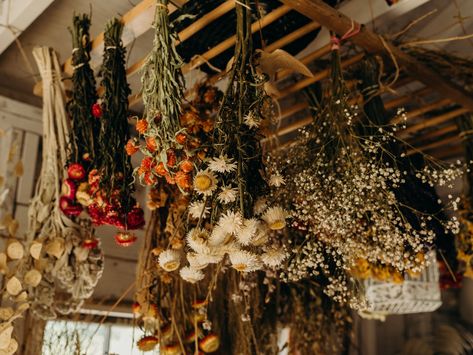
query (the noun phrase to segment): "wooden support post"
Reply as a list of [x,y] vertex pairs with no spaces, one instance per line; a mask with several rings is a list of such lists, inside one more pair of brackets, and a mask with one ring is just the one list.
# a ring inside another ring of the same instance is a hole
[[[442,77],[424,65],[389,42],[367,28],[362,26],[359,33],[349,39],[350,41],[371,53],[381,54],[388,58],[394,57],[399,66],[404,68],[409,75],[440,92],[442,95],[463,106],[473,111],[473,97],[463,89]],[[340,37],[344,35],[355,26],[360,26],[348,17],[327,4],[322,0],[282,0],[282,2],[290,6],[304,15],[319,23],[335,33]]]

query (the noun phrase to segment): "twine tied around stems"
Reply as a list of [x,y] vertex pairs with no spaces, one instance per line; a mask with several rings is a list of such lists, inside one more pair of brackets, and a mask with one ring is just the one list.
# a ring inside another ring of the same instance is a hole
[[341,42],[350,38],[356,35],[360,32],[361,28],[360,24],[352,20],[351,23],[351,28],[341,37],[340,38],[335,35],[332,35],[330,39],[331,43],[331,49],[332,51],[341,49],[340,48]]

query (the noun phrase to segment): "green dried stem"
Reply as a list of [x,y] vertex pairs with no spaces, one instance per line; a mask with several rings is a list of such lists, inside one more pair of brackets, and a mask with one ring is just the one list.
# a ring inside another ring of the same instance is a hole
[[122,44],[121,37],[123,25],[117,18],[107,24],[104,36],[104,57],[102,71],[102,85],[104,89],[102,100],[103,115],[101,119],[102,124],[99,137],[100,149],[97,165],[101,174],[101,183],[108,192],[118,188],[126,197],[122,202],[126,207],[130,202],[132,189],[132,168],[130,159],[124,148],[129,138],[128,113],[128,97],[131,91],[126,80],[125,58],[126,50]]
[[253,63],[253,50],[252,43],[250,2],[248,0],[236,5],[237,19],[237,38],[234,59],[230,75],[229,85],[225,93],[217,119],[214,134],[214,147],[217,156],[226,155],[237,162],[237,171],[235,177],[238,183],[239,196],[236,202],[245,218],[250,217],[255,197],[259,195],[266,187],[266,183],[260,173],[263,167],[259,133],[255,129],[251,129],[244,124],[244,118],[248,115],[254,115],[258,119],[262,119],[267,96],[263,89],[265,78],[258,76]]
[[170,23],[167,5],[169,0],[158,0],[157,3],[154,22],[155,34],[152,50],[148,57],[143,69],[142,82],[143,99],[145,110],[144,114],[149,126],[147,135],[155,138],[158,147],[158,151],[165,151],[170,148],[175,140],[175,134],[181,130],[179,118],[181,113],[181,106],[184,96],[184,80],[181,69],[183,62],[176,50],[174,43],[178,39],[175,31]]
[[69,30],[72,36],[73,49],[72,54],[72,64],[74,71],[72,77],[72,98],[67,106],[67,110],[72,122],[72,128],[70,138],[70,145],[69,162],[81,162],[85,154],[88,154],[93,165],[97,152],[96,140],[98,136],[100,128],[100,123],[92,114],[92,105],[97,101],[96,84],[93,71],[89,64],[90,59],[91,43],[89,33],[90,23],[90,19],[88,15],[73,15],[73,25]]

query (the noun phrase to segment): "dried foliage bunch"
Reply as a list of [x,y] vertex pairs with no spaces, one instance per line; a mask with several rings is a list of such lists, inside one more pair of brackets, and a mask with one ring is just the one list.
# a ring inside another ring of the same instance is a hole
[[[133,311],[145,334],[137,343],[138,348],[143,351],[159,348],[161,354],[183,354],[202,351],[206,353],[215,351],[220,345],[220,338],[213,332],[206,315],[207,301],[198,299],[199,290],[192,284],[184,281],[177,272],[183,255],[184,242],[181,237],[185,235],[186,208],[188,204],[187,198],[177,190],[163,181],[156,188],[150,192],[148,204],[152,205],[154,209],[147,230],[145,243],[141,252],[137,275],[137,283],[136,302],[133,307]],[[168,254],[173,254],[173,258],[164,260],[160,255],[166,250]]]
[[126,50],[123,46],[121,40],[123,25],[118,19],[114,19],[107,24],[104,34],[104,57],[101,72],[102,79],[101,84],[104,89],[104,93],[101,99],[101,108],[103,113],[100,119],[99,146],[95,167],[88,175],[87,181],[84,187],[83,196],[88,202],[88,211],[92,221],[96,225],[108,224],[124,230],[123,237],[132,237],[125,231],[141,228],[144,224],[144,213],[132,195],[134,190],[131,161],[124,148],[129,138],[128,111],[128,97],[131,91],[126,80],[125,55]]
[[[135,169],[135,173],[139,178],[141,182],[147,185],[155,185],[158,179],[165,177],[169,180],[173,180],[178,173],[186,173],[180,167],[181,163],[187,160],[187,156],[192,154],[189,150],[184,149],[187,136],[180,123],[181,107],[184,97],[184,81],[181,69],[182,61],[177,52],[174,43],[178,40],[177,35],[169,19],[168,8],[169,0],[158,0],[154,20],[155,36],[152,50],[148,57],[143,69],[142,82],[143,99],[145,110],[143,118],[137,121],[136,128],[140,136],[144,138],[145,144],[139,148],[145,156],[140,167]],[[138,149],[139,141],[133,140],[128,142],[128,150]]]
[[284,258],[284,252],[270,236],[271,232],[283,229],[286,224],[286,212],[278,206],[268,206],[263,198],[269,187],[262,174],[264,170],[258,131],[259,124],[268,112],[271,100],[266,94],[263,87],[266,77],[257,73],[253,63],[253,52],[251,38],[250,3],[237,4],[237,40],[229,84],[223,98],[213,134],[213,147],[195,175],[193,181],[194,196],[189,209],[189,219],[197,225],[190,230],[186,238],[188,249],[187,257],[189,265],[181,269],[181,276],[186,280],[198,281],[205,277],[203,270],[207,265],[219,263],[228,255],[233,268],[244,273],[262,269],[264,265],[273,266],[280,264]]
[[280,315],[278,319],[282,327],[289,329],[289,340],[287,345],[290,353],[298,351],[302,354],[341,354],[349,348],[352,324],[351,311],[346,305],[335,302],[323,292],[322,288],[309,279],[297,283],[281,284],[279,303],[280,307],[278,311]]
[[[458,253],[457,257],[461,264],[460,267],[465,277],[473,278],[473,218],[472,214],[473,198],[473,175],[470,168],[465,176],[465,185],[460,213],[461,230],[457,238],[457,247]],[[465,161],[472,165],[473,161],[473,116],[470,114],[458,117],[457,122],[461,137],[463,138],[463,144],[465,151]]]
[[70,217],[78,216],[82,212],[83,208],[88,206],[89,200],[83,193],[87,185],[87,175],[94,166],[98,149],[98,138],[100,127],[99,117],[93,114],[93,109],[97,102],[96,84],[93,71],[89,64],[90,59],[91,43],[89,33],[90,19],[87,14],[73,16],[73,27],[70,29],[73,45],[72,56],[72,64],[74,71],[72,77],[72,96],[66,107],[71,121],[71,128],[69,140],[69,153],[67,165],[67,177],[63,183],[60,204],[62,212]]
[[77,310],[86,298],[90,296],[103,271],[103,256],[99,247],[89,250],[83,246],[84,239],[89,228],[84,228],[64,216],[60,209],[60,182],[64,179],[65,172],[67,143],[70,136],[69,122],[66,118],[62,84],[60,80],[61,69],[55,53],[48,48],[37,48],[33,52],[42,76],[44,97],[43,110],[43,162],[34,197],[28,212],[29,222],[27,234],[29,253],[24,253],[23,260],[17,270],[17,280],[24,280],[25,284],[17,283],[19,293],[24,288],[29,291],[29,299],[33,313],[44,319],[55,318],[57,313],[66,314]]
[[[311,95],[314,117],[313,125],[302,132],[302,136],[297,144],[286,151],[279,159],[285,163],[286,189],[279,198],[287,203],[294,219],[293,226],[306,234],[303,238],[295,239],[291,245],[292,253],[288,268],[281,273],[285,280],[296,281],[311,275],[321,275],[325,277],[324,291],[336,301],[347,302],[354,308],[362,307],[364,302],[356,276],[361,276],[373,265],[378,265],[376,271],[389,273],[378,278],[396,280],[402,279],[405,272],[417,273],[422,270],[426,263],[425,253],[433,244],[435,233],[429,226],[432,219],[436,219],[446,229],[455,233],[458,229],[458,221],[454,218],[444,221],[439,218],[438,213],[424,213],[398,199],[395,190],[405,184],[408,172],[388,148],[389,144],[398,142],[395,136],[398,126],[377,125],[358,106],[350,104],[350,93],[343,79],[338,51],[334,50],[332,54],[332,67],[330,84],[322,95]],[[445,166],[432,160],[422,168],[415,171],[416,178],[430,186],[438,185],[452,187],[452,181],[462,173],[458,166]],[[451,199],[447,204],[452,208],[459,202]]]

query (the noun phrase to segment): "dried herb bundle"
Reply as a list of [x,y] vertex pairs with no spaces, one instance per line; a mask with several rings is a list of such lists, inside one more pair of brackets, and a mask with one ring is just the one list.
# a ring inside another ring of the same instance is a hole
[[104,36],[104,57],[101,72],[102,79],[101,84],[104,89],[102,100],[103,113],[99,138],[100,146],[97,162],[97,167],[101,176],[100,185],[108,192],[118,188],[122,198],[121,202],[127,211],[132,207],[133,201],[131,195],[133,191],[133,185],[132,168],[130,158],[125,152],[124,147],[129,138],[128,113],[128,97],[131,91],[126,80],[125,56],[126,50],[122,45],[121,37],[123,29],[123,25],[118,19],[114,19],[106,25]]
[[184,80],[181,69],[182,61],[177,52],[174,44],[177,39],[177,35],[169,20],[168,7],[169,0],[158,0],[156,8],[154,23],[155,33],[152,50],[148,57],[143,69],[142,82],[143,99],[145,111],[143,119],[137,121],[137,131],[144,137],[146,144],[140,148],[145,156],[144,161],[150,161],[149,165],[161,167],[161,173],[153,169],[147,174],[138,168],[135,171],[141,181],[148,185],[156,184],[157,178],[162,177],[167,173],[169,177],[173,178],[181,160],[186,158],[188,151],[184,155],[177,151],[184,149],[185,134],[180,124],[181,106],[184,96]]
[[73,26],[69,29],[71,33],[73,46],[72,55],[72,65],[74,70],[72,78],[72,98],[67,105],[67,111],[71,119],[72,127],[70,138],[70,146],[69,163],[81,163],[89,166],[94,164],[97,152],[97,140],[100,128],[100,122],[92,113],[92,107],[97,102],[96,84],[93,71],[89,64],[90,59],[91,43],[89,33],[90,23],[90,19],[88,15],[85,14],[81,15],[74,15],[73,20]]

